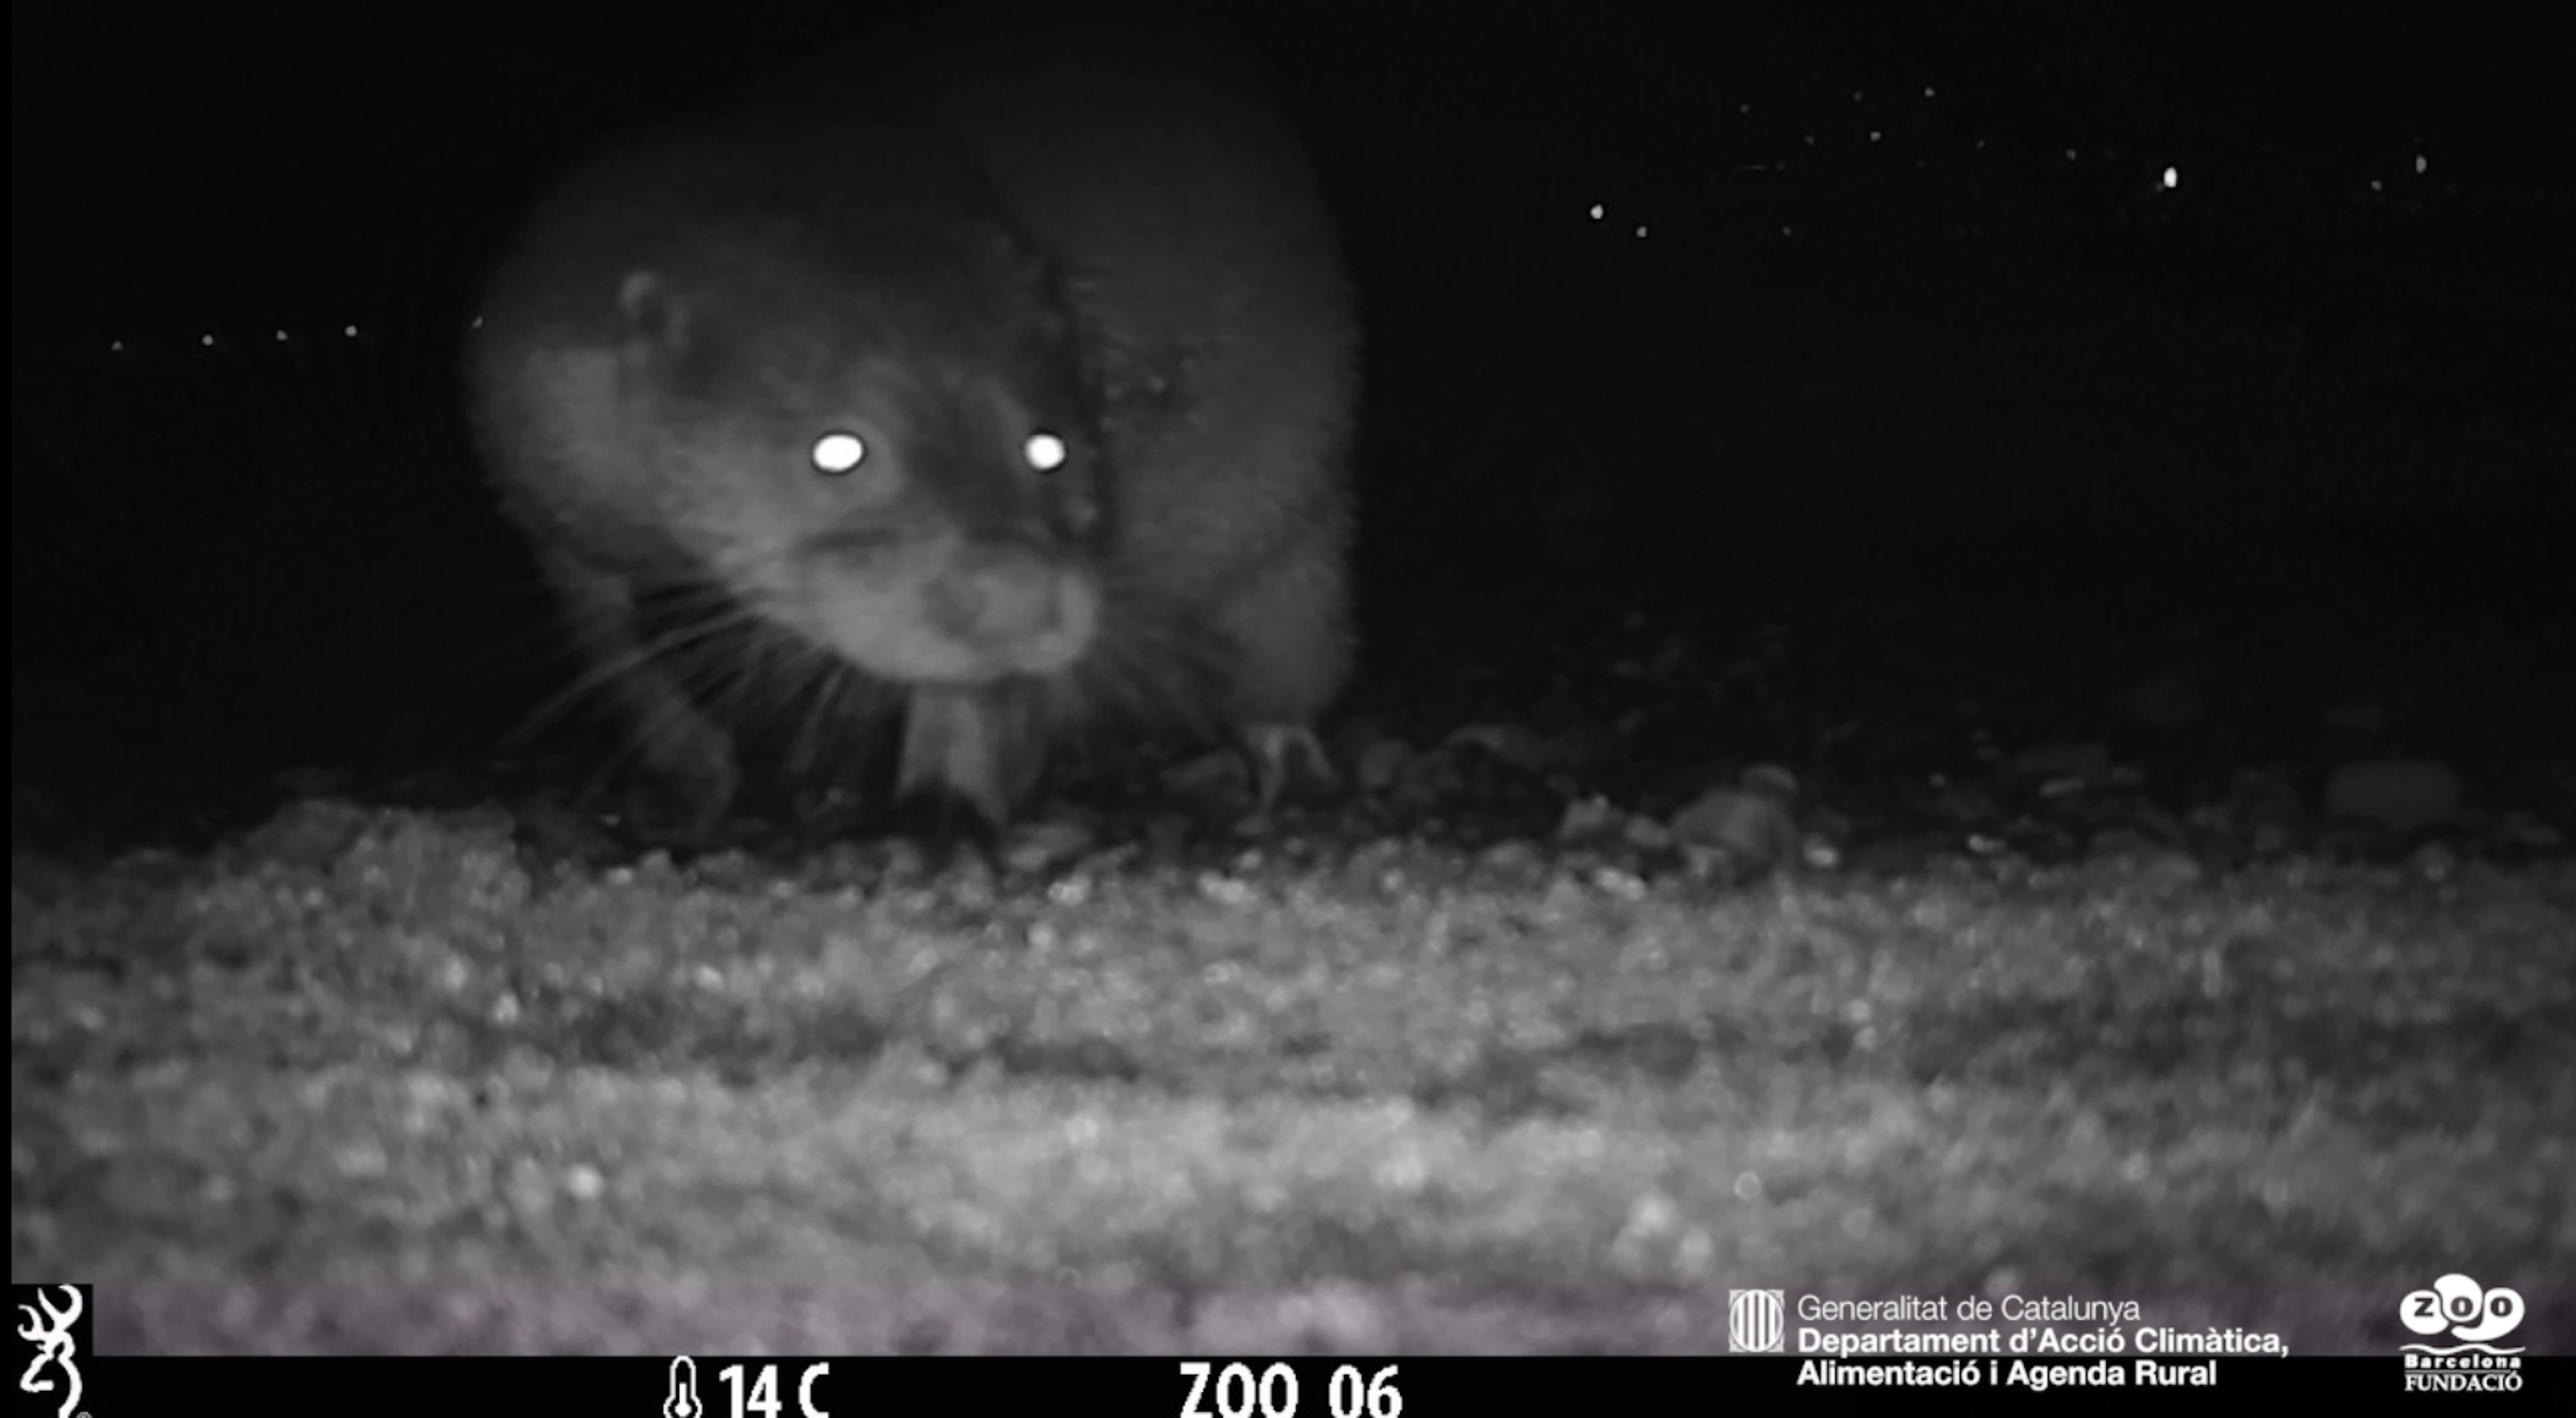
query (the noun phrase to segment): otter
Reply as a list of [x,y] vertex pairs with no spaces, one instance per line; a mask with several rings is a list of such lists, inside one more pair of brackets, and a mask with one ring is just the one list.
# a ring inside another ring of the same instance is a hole
[[744,787],[744,736],[784,728],[783,777],[847,774],[866,744],[892,748],[891,801],[937,794],[1000,826],[1028,804],[1055,748],[1078,736],[1230,733],[1249,757],[1262,814],[1298,772],[1333,776],[1313,727],[1347,682],[1355,646],[1347,583],[1353,511],[1347,456],[1358,396],[1359,324],[1333,221],[1298,131],[1245,53],[1191,21],[1072,11],[959,10],[834,51],[723,112],[638,136],[588,161],[540,201],[489,280],[467,366],[473,425],[501,509],[529,541],[595,685],[696,836],[722,821]]

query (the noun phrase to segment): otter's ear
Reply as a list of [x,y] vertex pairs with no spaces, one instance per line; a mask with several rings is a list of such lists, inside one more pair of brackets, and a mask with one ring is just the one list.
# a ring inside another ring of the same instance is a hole
[[621,352],[629,366],[665,364],[687,348],[691,324],[688,300],[657,272],[640,269],[628,273],[618,290],[618,306],[622,329]]

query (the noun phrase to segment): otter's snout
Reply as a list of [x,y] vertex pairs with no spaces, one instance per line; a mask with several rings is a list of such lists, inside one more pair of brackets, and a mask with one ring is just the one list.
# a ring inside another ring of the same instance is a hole
[[1046,677],[1070,669],[1089,649],[1100,630],[1100,591],[1088,570],[1027,546],[948,542],[914,546],[870,558],[822,557],[811,563],[815,623],[823,638],[852,663],[882,678],[909,684],[972,685],[1012,676]]
[[918,605],[927,630],[959,651],[962,658],[991,674],[1049,676],[1069,667],[1087,651],[1098,629],[1098,593],[1089,575],[1024,546],[964,547],[920,588]]
[[1005,547],[968,549],[923,588],[923,610],[936,632],[979,649],[998,650],[1056,633],[1066,620],[1066,575],[1026,548]]

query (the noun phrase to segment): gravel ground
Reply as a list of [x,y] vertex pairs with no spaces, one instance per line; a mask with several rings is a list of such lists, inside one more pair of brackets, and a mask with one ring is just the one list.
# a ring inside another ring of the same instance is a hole
[[2569,1347],[2576,1238],[2564,1180],[2576,1171],[2576,869],[2278,864],[2196,881],[2104,860],[2058,867],[1945,861],[1899,881],[1792,871],[1738,888],[1496,848],[1266,845],[1205,866],[1152,865],[1104,852],[1002,875],[850,850],[779,869],[736,856],[591,870],[529,851],[500,814],[427,815],[310,802],[210,857],[134,856],[105,871],[13,862],[12,1274],[94,1280],[102,1351],[1706,1351],[1722,1348],[1727,1289],[1760,1284],[1847,1298],[1979,1293],[2137,1301],[2137,1324],[2275,1334],[2293,1352],[2388,1352],[2396,1298],[2451,1270],[2522,1289],[2538,1353]]

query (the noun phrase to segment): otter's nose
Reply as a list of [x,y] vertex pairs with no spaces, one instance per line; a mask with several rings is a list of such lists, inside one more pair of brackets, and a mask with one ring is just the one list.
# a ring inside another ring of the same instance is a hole
[[1057,630],[1062,618],[1060,570],[1028,548],[979,547],[961,554],[925,591],[924,606],[935,627],[943,634],[976,646],[999,648]]

